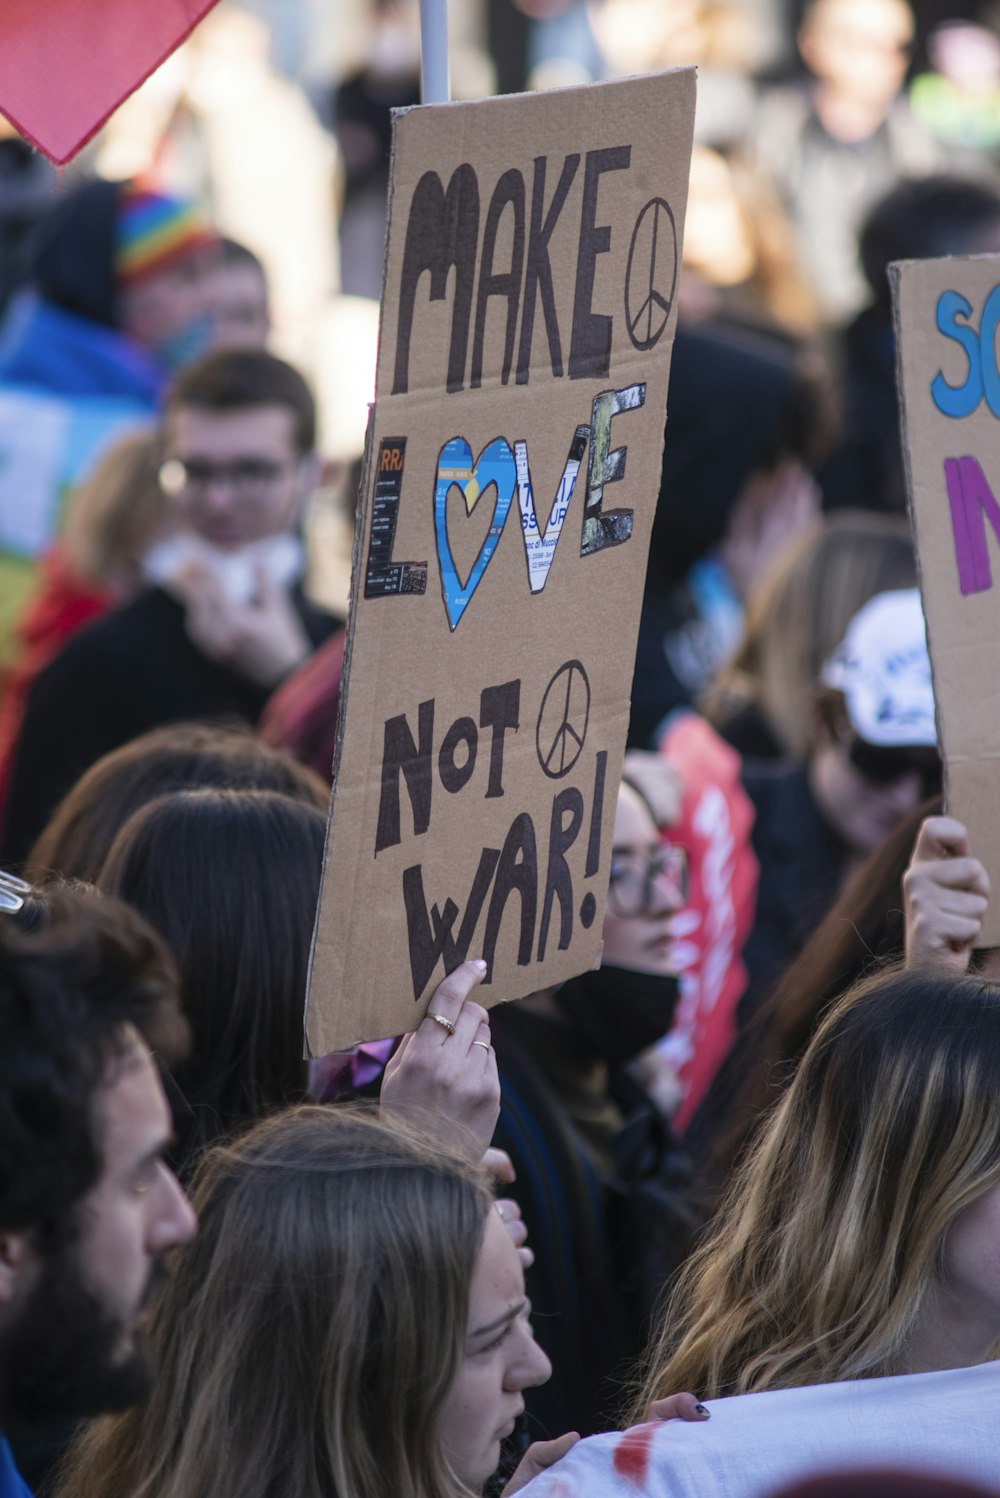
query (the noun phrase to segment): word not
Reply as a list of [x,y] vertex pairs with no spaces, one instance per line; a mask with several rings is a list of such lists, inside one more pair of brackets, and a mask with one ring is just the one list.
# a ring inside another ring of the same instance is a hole
[[[455,630],[481,581],[496,550],[517,492],[530,593],[537,594],[545,588],[585,450],[589,444],[586,496],[581,523],[581,558],[628,541],[633,533],[632,509],[603,510],[605,485],[625,478],[627,446],[611,449],[611,426],[614,416],[643,407],[647,386],[640,384],[599,393],[593,400],[590,426],[576,427],[544,532],[539,528],[526,442],[494,438],[474,460],[467,438],[454,436],[440,449],[435,476],[434,525],[443,600],[451,631]],[[364,591],[366,599],[425,593],[427,580],[427,562],[395,562],[392,557],[405,463],[405,438],[385,438],[380,444]],[[487,534],[464,582],[459,578],[448,530],[448,496],[457,486],[469,517],[491,488],[494,492],[493,512]]]
[[[375,842],[375,854],[402,842],[400,780],[404,782],[409,799],[415,837],[426,833],[430,826],[435,763],[434,754],[435,698],[418,704],[416,740],[405,713],[392,717],[384,725],[380,796]],[[490,761],[484,800],[504,796],[503,777],[505,735],[519,730],[520,679],[485,688],[480,695],[479,725],[469,716],[459,716],[449,726],[440,743],[436,759],[437,775],[446,793],[456,794],[468,784],[476,770],[480,729],[490,730]]]
[[941,333],[961,346],[967,360],[967,372],[962,384],[955,386],[949,384],[940,369],[931,382],[930,392],[935,405],[942,414],[952,419],[962,419],[972,415],[984,399],[993,415],[1000,417],[1000,370],[997,363],[996,338],[1000,314],[1000,286],[996,286],[989,293],[983,305],[978,331],[969,323],[973,315],[973,306],[961,293],[951,290],[941,292],[936,305],[936,326]]
[[[502,172],[492,190],[480,244],[480,182],[475,168],[468,162],[458,165],[445,188],[437,171],[426,171],[418,181],[409,208],[400,283],[393,394],[408,393],[411,335],[418,285],[424,272],[430,275],[429,301],[445,300],[451,269],[455,274],[446,389],[451,393],[464,389],[475,291],[474,332],[469,384],[474,390],[482,385],[487,309],[492,298],[505,300],[507,310],[501,380],[508,384],[517,345],[516,384],[528,384],[537,304],[541,304],[552,374],[564,375],[563,342],[557,312],[549,246],[582,161],[579,152],[565,156],[559,178],[546,204],[548,156],[534,157],[529,216],[525,175],[515,166]],[[612,226],[596,222],[599,187],[603,174],[630,169],[631,145],[589,151],[584,159],[568,367],[569,378],[606,378],[610,367],[613,317],[592,311],[597,257],[611,250]],[[511,262],[498,269],[494,258],[501,224],[508,213],[512,220]]]
[[[484,981],[490,982],[502,922],[512,895],[519,895],[517,966],[544,961],[555,906],[558,902],[558,950],[567,950],[573,938],[575,908],[573,874],[566,856],[579,837],[587,813],[583,793],[575,786],[560,790],[552,800],[543,878],[539,883],[540,863],[536,830],[532,816],[524,811],[513,818],[502,848],[483,848],[463,912],[451,895],[428,906],[421,864],[403,870],[402,889],[414,999],[419,1000],[441,961],[447,973],[466,960],[488,896],[483,938],[478,947],[488,967]],[[595,755],[593,788],[583,878],[591,878],[599,871],[607,750]],[[578,919],[585,930],[590,928],[597,913],[597,901],[590,891],[581,902]]]

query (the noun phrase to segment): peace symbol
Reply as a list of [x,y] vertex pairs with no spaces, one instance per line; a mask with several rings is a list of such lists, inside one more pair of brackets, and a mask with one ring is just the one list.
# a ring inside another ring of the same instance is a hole
[[536,750],[543,772],[550,778],[562,778],[573,768],[583,749],[589,720],[590,690],[587,674],[579,660],[570,660],[561,667],[549,682],[543,698],[536,729]]
[[626,325],[632,343],[639,350],[648,350],[658,342],[666,328],[676,288],[678,268],[676,225],[671,208],[664,199],[655,196],[644,206],[636,222],[630,245],[626,271],[625,294]]

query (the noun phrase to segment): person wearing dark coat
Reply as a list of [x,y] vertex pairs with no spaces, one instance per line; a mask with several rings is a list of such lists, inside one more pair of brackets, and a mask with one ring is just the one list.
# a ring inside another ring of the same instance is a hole
[[760,334],[700,326],[695,330],[680,328],[675,338],[660,490],[654,519],[632,690],[629,747],[654,747],[665,719],[677,708],[690,707],[719,662],[692,586],[692,570],[724,542],[735,509],[754,477],[774,472],[783,461],[809,464],[823,423],[822,391],[804,374],[790,348]]
[[897,824],[940,784],[929,657],[919,593],[915,587],[879,593],[855,615],[841,645],[824,667],[810,757],[806,765],[746,763],[742,780],[756,811],[752,842],[760,867],[756,920],[743,951],[749,982],[740,1007],[741,1023],[749,1020],[829,909],[850,869],[883,842]]
[[174,721],[238,719],[255,725],[271,693],[340,623],[305,599],[300,583],[305,558],[298,532],[302,512],[319,474],[314,452],[315,412],[312,396],[298,372],[264,351],[220,351],[184,373],[174,386],[167,409],[161,479],[175,531],[146,555],[144,568],[149,584],[132,602],[81,630],[39,675],[29,694],[13,761],[3,849],[7,862],[21,862],[58,802],[85,769],[103,754],[154,727]]

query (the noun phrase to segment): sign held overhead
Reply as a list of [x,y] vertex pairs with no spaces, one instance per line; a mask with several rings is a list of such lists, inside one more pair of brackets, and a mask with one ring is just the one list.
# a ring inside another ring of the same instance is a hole
[[[897,332],[897,368],[903,441],[935,692],[939,744],[944,761],[947,806],[971,830],[976,854],[986,866],[995,889],[1000,888],[1000,713],[993,685],[997,678],[997,644],[1000,628],[1000,486],[1000,374],[996,331],[1000,320],[1000,256],[984,255],[898,263],[890,267]],[[1000,903],[993,899],[983,920],[982,945],[1000,946]]]
[[361,496],[332,808],[310,983],[306,1037],[314,1054],[414,1029],[438,980],[469,956],[487,960],[484,1004],[516,998],[593,966],[597,961],[648,544],[658,487],[694,110],[694,70],[579,89],[418,109],[397,116],[377,384]]

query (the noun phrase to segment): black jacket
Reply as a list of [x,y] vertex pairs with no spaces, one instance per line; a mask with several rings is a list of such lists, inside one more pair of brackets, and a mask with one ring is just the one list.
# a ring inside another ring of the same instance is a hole
[[[32,685],[14,758],[3,837],[2,857],[10,864],[22,863],[58,802],[87,768],[109,751],[158,726],[184,720],[241,720],[255,725],[273,688],[261,687],[202,654],[188,637],[183,606],[160,588],[150,588],[122,608],[94,622],[72,638]],[[313,646],[323,643],[339,622],[307,601],[298,590],[292,596]]]
[[810,788],[806,768],[785,763],[748,762],[744,767],[743,783],[757,813],[751,840],[760,868],[755,922],[743,953],[748,973],[748,986],[740,1012],[753,1011],[764,996],[772,989],[831,906],[842,883],[848,851],[824,819]]

